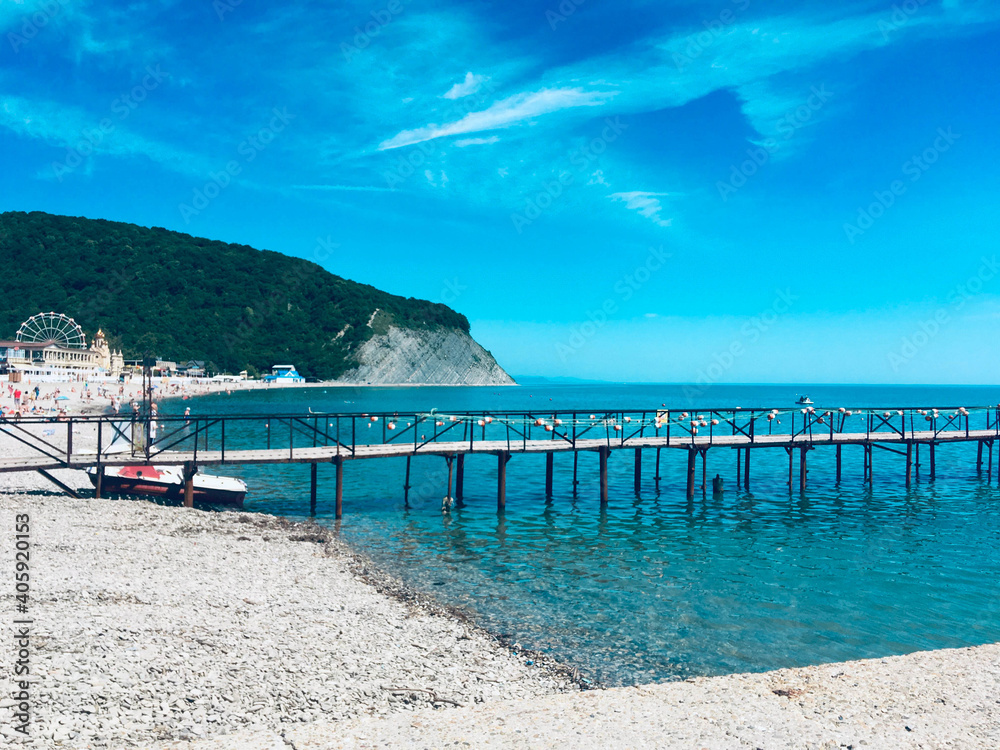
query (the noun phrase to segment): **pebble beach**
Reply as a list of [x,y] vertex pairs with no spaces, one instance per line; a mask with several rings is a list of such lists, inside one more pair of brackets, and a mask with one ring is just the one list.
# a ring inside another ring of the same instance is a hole
[[[83,491],[82,499],[68,499],[35,474],[0,474],[0,525],[10,531],[17,513],[31,516],[32,713],[28,737],[14,731],[12,658],[0,663],[0,735],[5,745],[39,748],[146,748],[184,750],[421,747],[572,748],[586,747],[769,748],[1000,748],[1000,645],[918,653],[888,658],[612,689],[583,690],[574,669],[498,639],[458,613],[407,587],[341,542],[335,529],[258,514],[187,509],[138,500],[87,498],[90,484],[82,472],[61,471],[60,480]],[[13,639],[14,590],[5,584],[0,599],[6,639]]]

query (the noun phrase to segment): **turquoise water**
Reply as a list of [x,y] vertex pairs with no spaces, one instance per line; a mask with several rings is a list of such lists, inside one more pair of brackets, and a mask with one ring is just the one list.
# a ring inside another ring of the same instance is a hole
[[[623,684],[802,665],[1000,641],[1000,489],[975,472],[976,445],[938,446],[936,481],[922,471],[910,491],[904,487],[903,457],[876,450],[872,489],[862,482],[862,447],[844,447],[842,484],[835,485],[833,449],[812,451],[807,492],[787,486],[788,459],[783,449],[754,451],[752,492],[735,490],[735,451],[719,448],[708,452],[709,475],[722,474],[728,488],[722,497],[684,498],[684,451],[663,451],[660,484],[653,481],[653,451],[647,455],[641,493],[634,493],[632,451],[612,451],[609,468],[610,503],[600,508],[596,454],[581,454],[578,493],[572,491],[572,455],[556,455],[554,498],[544,498],[544,457],[515,454],[508,466],[507,508],[501,516],[496,511],[496,458],[472,455],[466,460],[465,507],[441,514],[447,474],[443,458],[414,458],[409,509],[403,503],[404,461],[400,458],[346,463],[343,537],[408,583],[468,612],[481,624],[521,644],[577,666],[590,681]],[[306,413],[308,407],[318,411],[654,409],[665,403],[671,408],[790,407],[798,393],[808,393],[818,406],[974,406],[1000,402],[1000,388],[716,386],[694,400],[679,386],[537,386],[512,388],[455,388],[301,389],[213,396],[166,405],[174,413],[189,405],[195,413]],[[243,476],[251,486],[246,509],[298,517],[308,514],[308,466],[226,467],[218,472]],[[321,467],[320,518],[332,524],[333,467]]]

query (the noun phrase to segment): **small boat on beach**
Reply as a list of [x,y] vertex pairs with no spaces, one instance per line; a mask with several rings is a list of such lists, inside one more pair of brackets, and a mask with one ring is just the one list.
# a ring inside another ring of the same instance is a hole
[[[102,490],[106,493],[184,499],[184,477],[181,467],[144,465],[103,468]],[[242,506],[247,490],[247,485],[241,479],[197,473],[193,478],[193,497],[195,501],[218,504]],[[96,488],[99,469],[93,467],[86,470]]]
[[806,405],[815,403],[806,395],[802,395],[795,403],[801,405]]

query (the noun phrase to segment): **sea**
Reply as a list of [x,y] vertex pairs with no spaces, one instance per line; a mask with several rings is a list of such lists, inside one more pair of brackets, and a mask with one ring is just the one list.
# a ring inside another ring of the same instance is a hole
[[[721,448],[708,451],[708,473],[722,477],[725,491],[685,498],[685,450],[663,450],[659,482],[654,481],[653,450],[647,453],[640,492],[633,487],[633,451],[612,451],[609,463],[609,503],[600,507],[597,454],[580,453],[578,487],[572,485],[572,454],[556,454],[553,497],[545,498],[545,457],[515,454],[507,467],[507,503],[503,514],[496,509],[496,457],[471,455],[465,460],[465,505],[441,512],[448,474],[443,457],[414,457],[408,508],[404,503],[405,459],[346,461],[341,538],[410,585],[466,613],[479,624],[525,649],[539,651],[576,668],[592,685],[623,685],[809,665],[1000,641],[1000,487],[976,471],[976,444],[938,446],[936,479],[930,480],[926,458],[910,489],[905,486],[904,457],[875,449],[871,486],[863,481],[863,447],[844,447],[842,481],[836,484],[833,448],[811,451],[807,491],[788,485],[788,457],[782,449],[754,451],[750,492],[736,487],[736,451]],[[166,403],[162,411],[177,413],[189,406],[195,415],[342,412],[625,410],[741,408],[791,408],[799,395],[807,393],[818,407],[984,406],[1000,402],[1000,387],[721,385],[709,386],[603,384],[500,387],[318,387],[235,392]],[[302,464],[211,468],[211,472],[243,477],[250,487],[245,509],[301,520],[309,515],[309,466]],[[317,521],[334,527],[334,466],[320,465]]]

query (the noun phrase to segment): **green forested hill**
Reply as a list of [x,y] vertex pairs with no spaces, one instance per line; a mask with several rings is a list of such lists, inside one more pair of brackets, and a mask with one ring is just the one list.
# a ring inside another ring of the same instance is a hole
[[381,310],[373,326],[383,331],[390,323],[406,328],[449,327],[468,332],[468,319],[444,305],[400,297],[333,275],[316,264],[276,253],[131,224],[52,215],[40,212],[0,214],[0,264],[6,284],[0,299],[0,339],[12,338],[21,322],[35,313],[53,311],[73,316],[91,339],[99,326],[106,332],[113,347],[122,349],[127,359],[147,354],[178,361],[201,359],[234,373],[244,369],[266,371],[274,364],[292,363],[308,378],[333,379],[350,367],[350,352],[374,333],[367,324],[376,308]]

